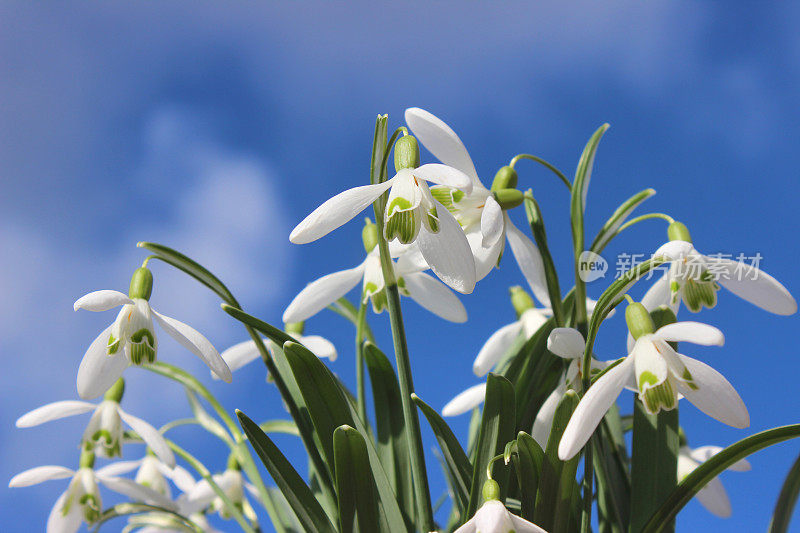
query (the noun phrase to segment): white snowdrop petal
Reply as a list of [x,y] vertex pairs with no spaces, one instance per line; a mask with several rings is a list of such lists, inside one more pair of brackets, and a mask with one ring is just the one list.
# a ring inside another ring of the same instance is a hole
[[567,389],[563,379],[541,406],[537,414],[532,428],[531,435],[543,450],[546,448],[553,422],[556,409]]
[[392,179],[382,183],[356,187],[345,191],[329,199],[311,213],[293,229],[290,235],[290,242],[297,244],[302,244],[313,242],[346,223],[371,204],[382,194],[393,185]]
[[484,377],[500,360],[507,352],[521,332],[522,327],[521,322],[517,321],[502,327],[493,333],[481,348],[473,364],[473,371],[477,377]]
[[83,515],[80,505],[73,504],[66,515],[62,511],[68,493],[64,491],[57,500],[49,514],[46,529],[47,533],[74,533],[78,531],[83,521]]
[[633,370],[633,360],[629,357],[606,373],[591,386],[581,400],[567,425],[559,445],[558,452],[560,460],[568,460],[576,455],[592,435],[600,421],[622,391]]
[[335,346],[328,340],[323,337],[316,335],[312,335],[308,336],[302,336],[299,340],[302,344],[319,358],[326,358],[331,361],[335,361],[337,357],[337,352]]
[[428,151],[443,163],[461,171],[471,178],[474,184],[481,185],[473,163],[464,145],[454,131],[440,119],[427,111],[417,108],[410,108],[405,110],[405,120],[412,132]]
[[472,180],[463,172],[450,166],[441,164],[426,164],[412,170],[412,173],[415,178],[422,179],[437,184],[447,186],[461,190],[468,194],[472,191]]
[[131,461],[117,461],[104,466],[95,471],[98,476],[115,477],[129,473],[137,469],[141,466],[143,459]]
[[79,366],[77,378],[77,389],[80,397],[84,399],[93,399],[105,393],[112,384],[119,378],[130,363],[121,349],[114,355],[107,355],[108,341],[113,325],[105,329],[91,344],[87,350]]
[[62,479],[72,477],[75,473],[74,471],[65,467],[52,465],[46,465],[32,468],[15,475],[9,482],[10,488],[31,486],[37,484],[50,480]]
[[[248,340],[236,344],[221,353],[221,356],[228,366],[231,371],[233,372],[252,361],[260,358],[260,353],[254,341]],[[212,373],[212,377],[216,378],[216,374]]]
[[547,341],[547,347],[549,351],[560,357],[567,359],[583,358],[585,347],[585,342],[583,337],[580,332],[572,328],[556,328],[551,331]]
[[134,501],[143,502],[148,504],[160,506],[169,509],[175,509],[175,505],[170,499],[158,492],[148,487],[139,484],[129,479],[103,475],[96,473],[97,480],[108,488],[118,493],[129,497]]
[[711,367],[697,360],[678,353],[681,361],[692,376],[693,382],[699,387],[696,391],[685,385],[680,384],[680,391],[690,402],[707,415],[721,422],[740,429],[748,427],[750,423],[749,414],[743,401],[733,387],[721,374]]
[[655,336],[667,341],[676,342],[688,342],[700,345],[711,346],[720,346],[724,345],[724,335],[718,328],[702,323],[690,321],[684,321],[666,325],[660,328],[655,332]]
[[506,234],[512,251],[519,267],[527,281],[535,297],[546,307],[550,307],[550,300],[546,285],[544,268],[541,256],[538,249],[533,242],[518,229],[511,221],[507,213],[504,214],[505,222]]
[[497,239],[501,237],[504,229],[504,220],[502,208],[491,193],[487,198],[483,209],[481,213],[481,224],[482,246],[487,247],[494,243]]
[[118,291],[112,290],[99,290],[87,294],[77,300],[73,306],[74,310],[83,309],[90,311],[99,312],[105,311],[122,305],[135,303],[128,296]]
[[502,232],[498,239],[491,243],[486,247],[483,246],[483,236],[479,226],[466,232],[466,237],[471,248],[475,263],[476,269],[476,280],[479,281],[484,278],[494,269],[503,250],[505,242],[505,232]]
[[16,422],[16,427],[20,428],[31,427],[54,420],[62,418],[81,414],[93,411],[97,406],[91,403],[80,401],[59,401],[42,406],[31,411],[21,416]]
[[666,273],[656,281],[647,291],[641,301],[642,305],[649,311],[652,311],[663,305],[668,305],[670,301],[670,286],[668,274]]
[[720,479],[716,476],[704,486],[695,496],[702,505],[710,512],[716,516],[722,518],[727,518],[731,516],[732,510],[730,502],[726,491]]
[[719,275],[717,282],[728,290],[741,298],[762,309],[780,315],[791,315],[797,311],[797,302],[783,285],[770,275],[754,267],[731,260],[706,257],[706,259],[713,267]]
[[486,385],[484,382],[473,386],[460,393],[444,406],[442,410],[442,415],[447,417],[456,416],[468,412],[482,403],[485,397]]
[[158,430],[147,422],[124,411],[118,407],[119,414],[123,421],[131,427],[134,431],[140,435],[147,445],[156,455],[162,462],[171,468],[176,465],[175,456],[164,438]]
[[677,259],[685,257],[694,252],[694,248],[692,244],[686,241],[673,240],[666,243],[659,248],[653,253],[653,257],[659,257],[663,256],[669,259]]
[[232,377],[230,369],[214,347],[204,336],[190,326],[175,319],[161,314],[151,308],[153,315],[161,327],[180,344],[193,353],[206,363],[219,378],[226,382],[232,382]]
[[420,232],[417,240],[421,253],[436,275],[445,283],[457,291],[466,294],[471,293],[474,289],[476,281],[476,271],[473,256],[468,242],[459,224],[448,210],[439,203],[435,201],[439,222],[439,233],[429,233],[424,227]]
[[356,286],[364,275],[364,262],[355,268],[329,274],[310,283],[294,298],[285,311],[282,318],[284,323],[301,322],[309,318],[346,294]]
[[457,323],[467,322],[467,313],[462,303],[455,294],[442,283],[430,276],[422,272],[404,274],[405,287],[412,299],[427,310],[446,320]]
[[548,533],[544,529],[514,514],[509,512],[508,515],[515,529],[515,533]]

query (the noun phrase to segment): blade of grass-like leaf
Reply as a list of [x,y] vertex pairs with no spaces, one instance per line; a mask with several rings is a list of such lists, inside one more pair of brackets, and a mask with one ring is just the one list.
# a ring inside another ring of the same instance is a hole
[[770,524],[769,533],[785,533],[788,529],[789,525],[800,491],[800,456],[798,456],[787,475],[778,498],[776,504]]
[[269,420],[259,424],[260,429],[266,433],[278,433],[301,436],[296,423],[291,420]]
[[413,484],[411,478],[411,467],[409,462],[408,443],[405,433],[405,423],[401,405],[399,384],[390,361],[374,344],[367,342],[364,346],[365,359],[370,378],[374,404],[377,436],[377,452],[388,478],[398,498],[398,502],[408,516],[412,516],[415,511],[413,496]]
[[261,429],[243,413],[237,410],[239,421],[251,444],[289,503],[296,516],[306,530],[332,533],[336,531],[319,503],[314,497],[309,488],[287,459]]
[[415,394],[412,394],[412,399],[428,421],[440,446],[445,464],[452,480],[455,500],[456,504],[461,510],[466,509],[469,503],[473,467],[452,431],[444,420],[438,413]]
[[630,499],[631,487],[629,469],[629,462],[618,408],[614,404],[601,422],[601,433],[593,449],[595,456],[596,469],[595,473],[598,484],[598,515],[599,530],[604,533],[626,533],[628,529],[630,510]]
[[598,233],[590,247],[591,251],[598,254],[602,252],[605,247],[617,234],[620,227],[639,205],[656,193],[655,189],[646,189],[634,195],[620,205],[611,216]]
[[[513,384],[504,377],[491,373],[487,377],[486,392],[480,430],[476,446],[471,483],[469,505],[463,518],[467,519],[473,516],[481,503],[483,485],[486,480],[487,466],[492,458],[504,452],[507,443],[514,439],[515,427],[515,401]],[[509,472],[505,466],[494,464],[492,471],[492,478],[497,481],[501,488],[501,499],[504,498]]]
[[193,277],[213,291],[223,299],[227,303],[238,308],[240,306],[232,294],[224,284],[214,275],[204,267],[192,259],[177,251],[161,244],[149,242],[138,242],[137,247],[144,248],[154,253],[155,257],[183,271]]
[[519,432],[516,441],[516,454],[513,458],[517,473],[517,478],[520,488],[521,516],[531,522],[534,518],[534,514],[537,492],[544,459],[544,452],[535,440],[528,434],[524,432]]
[[542,464],[534,513],[534,523],[551,533],[569,531],[575,479],[580,454],[565,462],[558,459],[558,446],[567,424],[579,401],[577,393],[573,390],[567,390],[556,409]]
[[237,320],[261,332],[280,347],[288,341],[297,343],[297,339],[289,335],[280,329],[243,311],[237,307],[223,303],[221,306],[223,310]]
[[336,481],[339,509],[340,533],[366,531],[380,531],[377,503],[375,499],[375,485],[371,472],[366,444],[363,436],[356,430],[349,426],[343,425],[336,429],[333,435],[333,443],[335,458]]
[[733,464],[762,449],[787,440],[800,437],[800,423],[771,429],[753,435],[739,441],[725,448],[700,465],[687,476],[683,480],[656,511],[642,529],[642,533],[657,533],[676,516],[681,509],[696,495],[699,490]]
[[218,421],[214,418],[203,408],[194,392],[186,386],[185,389],[190,406],[195,418],[200,426],[213,435],[221,439],[232,449],[236,446],[227,432]]

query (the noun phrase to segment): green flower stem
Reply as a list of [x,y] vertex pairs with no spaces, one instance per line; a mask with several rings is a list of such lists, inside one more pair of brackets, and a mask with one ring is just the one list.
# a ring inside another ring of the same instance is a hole
[[[423,531],[434,531],[435,527],[430,496],[419,422],[417,410],[412,402],[411,395],[414,391],[412,375],[404,326],[401,312],[400,295],[387,241],[384,236],[384,225],[383,216],[387,193],[373,203],[378,231],[378,244],[387,300],[387,305],[393,340],[406,431],[418,519],[418,527]],[[386,161],[392,145],[400,130],[395,131],[388,145],[383,143],[386,137],[386,116],[379,116],[376,125],[371,168],[371,183],[381,183],[386,177]],[[374,164],[379,160],[383,161],[379,167]]]
[[581,533],[591,533],[591,519],[593,496],[593,480],[594,474],[593,451],[593,442],[596,436],[592,435],[585,446],[584,451],[584,476],[582,485],[583,489],[583,509],[581,521]]
[[357,398],[357,406],[359,415],[364,423],[367,424],[366,399],[364,373],[364,328],[366,321],[366,311],[367,307],[366,302],[362,297],[357,316],[355,344],[356,342],[356,360]]
[[519,160],[524,159],[531,160],[544,166],[550,170],[564,183],[568,190],[572,190],[572,185],[567,177],[553,165],[541,158],[530,154],[519,154],[512,159],[509,166],[513,168]]
[[550,253],[547,241],[545,229],[543,220],[539,206],[532,194],[532,190],[529,189],[525,194],[524,204],[526,213],[532,233],[540,252],[543,262],[547,287],[554,319],[557,327],[564,327],[565,323],[565,318],[563,313],[559,282],[556,268]]
[[[350,301],[343,297],[327,307],[329,309],[351,322],[354,326],[358,327],[358,310]],[[376,344],[375,339],[369,324],[365,321],[363,325],[364,338],[374,344]]]
[[193,376],[187,372],[175,366],[159,361],[150,364],[144,365],[146,369],[173,380],[191,389],[208,402],[227,427],[235,443],[235,451],[243,469],[251,481],[257,488],[261,502],[270,517],[274,526],[280,531],[282,530],[278,512],[245,442],[245,436],[225,409],[208,389],[204,386]]
[[[214,480],[210,472],[203,463],[172,441],[165,438],[165,441],[174,452],[188,463],[200,476],[207,481],[214,492],[221,500],[233,517],[239,524],[246,533],[256,533],[257,530],[250,524],[241,512]],[[139,435],[131,431],[127,431],[125,436],[139,441],[144,442]]]
[[670,224],[675,222],[673,218],[668,215],[661,213],[649,213],[637,217],[630,220],[625,223],[617,230],[617,234],[621,232],[629,227],[634,225],[642,221],[650,219],[660,219],[664,220]]

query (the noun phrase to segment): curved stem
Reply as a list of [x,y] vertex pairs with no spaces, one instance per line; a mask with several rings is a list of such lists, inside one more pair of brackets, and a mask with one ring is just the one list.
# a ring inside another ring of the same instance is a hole
[[514,168],[517,162],[522,159],[527,159],[538,163],[551,170],[564,184],[571,192],[572,186],[568,178],[553,165],[541,158],[530,154],[519,154],[512,159],[509,165]]
[[650,219],[662,219],[666,221],[671,224],[674,223],[674,219],[668,215],[661,213],[648,213],[632,219],[623,224],[617,231],[617,234],[621,232],[629,227],[634,225],[642,221]]

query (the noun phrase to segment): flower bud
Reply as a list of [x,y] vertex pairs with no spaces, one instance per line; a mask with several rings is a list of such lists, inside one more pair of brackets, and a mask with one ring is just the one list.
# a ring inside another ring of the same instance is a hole
[[420,157],[418,144],[416,138],[410,135],[406,135],[397,140],[394,147],[394,160],[396,172],[408,168],[413,169],[418,167],[420,163]]
[[517,189],[509,188],[505,188],[503,189],[493,190],[492,194],[503,210],[506,210],[514,208],[522,204],[524,199],[523,193]]
[[498,500],[500,493],[500,489],[499,485],[495,480],[491,479],[487,479],[484,484],[482,491],[483,497],[485,501]]
[[365,251],[369,253],[378,245],[378,232],[377,225],[368,218],[366,218],[364,227],[362,230],[362,239]]
[[132,299],[140,299],[149,300],[152,292],[153,278],[152,274],[148,268],[144,267],[140,267],[134,271],[131,279],[129,291],[129,297]]
[[625,316],[628,327],[631,334],[636,339],[643,335],[652,334],[655,330],[651,316],[644,306],[638,302],[633,302],[628,305],[625,312]]
[[119,378],[107,391],[104,396],[104,400],[114,401],[112,402],[120,403],[121,400],[124,393],[125,385],[123,378]]
[[511,302],[516,312],[518,318],[521,317],[524,312],[535,307],[533,299],[522,287],[517,285],[509,288],[509,293],[511,298]]
[[518,181],[518,176],[514,168],[507,166],[503,166],[497,172],[492,183],[491,191],[495,191],[503,189],[512,189],[516,188]]
[[692,242],[690,234],[688,228],[682,222],[675,221],[670,224],[668,228],[668,236],[669,240],[673,241],[677,240],[691,243]]

